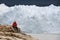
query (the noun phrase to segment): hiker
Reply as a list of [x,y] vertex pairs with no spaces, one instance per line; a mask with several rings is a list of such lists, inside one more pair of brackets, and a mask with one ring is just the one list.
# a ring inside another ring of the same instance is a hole
[[19,29],[18,29],[16,21],[14,21],[12,25],[13,28],[15,32],[19,32]]

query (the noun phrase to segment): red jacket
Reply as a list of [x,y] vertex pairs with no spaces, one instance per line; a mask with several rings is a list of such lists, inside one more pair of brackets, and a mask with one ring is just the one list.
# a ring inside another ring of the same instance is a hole
[[15,27],[17,27],[17,25],[16,21],[14,22],[13,22],[12,26]]

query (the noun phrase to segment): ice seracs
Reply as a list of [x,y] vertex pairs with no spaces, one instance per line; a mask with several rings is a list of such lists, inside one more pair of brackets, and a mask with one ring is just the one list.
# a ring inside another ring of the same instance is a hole
[[0,4],[0,15],[2,15],[7,12],[9,11],[9,7],[4,4]]
[[[60,28],[59,30],[60,26],[60,15],[59,17],[60,13],[59,15],[60,11],[60,7],[55,6],[51,4],[51,5],[43,7],[34,6],[30,5],[32,6],[20,5],[14,6],[12,7],[8,7],[9,8],[11,9],[7,12],[5,12],[5,15],[4,13],[1,17],[0,15],[1,19],[0,17],[0,23],[5,24],[11,24],[15,19],[19,25],[21,25],[22,30],[26,31],[24,32],[33,33],[54,33],[52,32],[56,33],[60,33]],[[6,5],[5,4],[5,6],[6,6]],[[7,9],[7,6],[6,8]],[[6,10],[5,9],[5,11],[6,11]],[[57,16],[57,14],[58,14],[58,15]],[[40,31],[39,32],[39,30],[40,30]]]

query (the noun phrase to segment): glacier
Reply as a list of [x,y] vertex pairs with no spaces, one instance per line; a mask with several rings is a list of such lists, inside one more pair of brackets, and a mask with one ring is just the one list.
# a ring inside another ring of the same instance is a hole
[[48,6],[42,7],[41,7],[34,5],[17,5],[10,7],[9,7],[4,4],[0,4],[0,24],[5,24],[9,25],[13,23],[15,21],[17,21],[19,29],[20,27],[21,29],[21,30],[27,33],[60,33],[60,6],[55,6],[52,4]]

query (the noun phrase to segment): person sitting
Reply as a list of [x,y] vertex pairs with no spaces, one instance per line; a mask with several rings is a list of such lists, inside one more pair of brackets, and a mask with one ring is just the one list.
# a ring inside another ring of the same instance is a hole
[[17,22],[15,20],[12,25],[14,31],[16,32],[20,32],[20,30],[17,26]]

